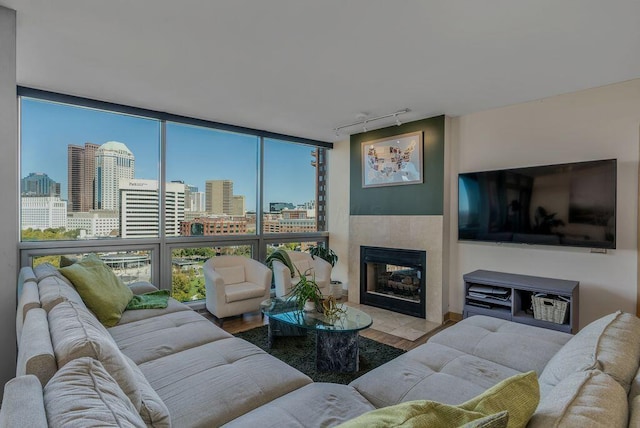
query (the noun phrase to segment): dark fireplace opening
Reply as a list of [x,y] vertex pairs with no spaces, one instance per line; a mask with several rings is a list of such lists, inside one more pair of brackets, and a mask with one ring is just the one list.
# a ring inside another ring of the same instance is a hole
[[360,303],[378,307],[426,319],[426,251],[361,246],[361,254]]

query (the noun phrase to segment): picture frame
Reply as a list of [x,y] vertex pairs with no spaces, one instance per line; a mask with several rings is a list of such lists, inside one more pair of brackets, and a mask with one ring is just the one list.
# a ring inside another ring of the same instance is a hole
[[423,131],[414,132],[376,140],[363,142],[361,150],[362,156],[362,188],[416,184],[423,183]]

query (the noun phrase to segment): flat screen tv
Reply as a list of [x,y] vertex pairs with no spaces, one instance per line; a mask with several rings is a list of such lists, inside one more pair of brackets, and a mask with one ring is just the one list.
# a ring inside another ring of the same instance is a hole
[[615,159],[478,172],[460,173],[458,180],[458,235],[460,240],[570,246],[611,249],[616,248],[616,183],[617,163]]

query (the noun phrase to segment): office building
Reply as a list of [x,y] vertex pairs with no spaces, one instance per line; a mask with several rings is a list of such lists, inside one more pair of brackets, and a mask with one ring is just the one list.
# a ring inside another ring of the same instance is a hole
[[205,183],[205,188],[206,212],[209,214],[218,214],[216,215],[224,214],[231,215],[233,208],[233,180],[207,180]]
[[21,196],[60,196],[60,183],[54,181],[45,173],[33,173],[33,172],[21,180]]
[[85,212],[94,208],[94,186],[96,170],[95,167],[95,158],[96,152],[100,146],[97,144],[86,142],[84,146],[72,145],[67,145],[67,180],[68,200],[69,210],[73,212]]
[[119,142],[111,141],[102,145],[97,149],[95,157],[95,208],[102,210],[119,210],[119,187],[120,180],[128,180],[134,178],[135,162],[133,153],[129,150],[125,144]]
[[[121,179],[119,183],[120,193],[120,234],[122,238],[131,238],[154,237],[159,236],[159,205],[158,182],[154,180],[132,179]],[[184,185],[180,183],[166,183],[165,227],[167,236],[178,236],[180,232],[180,225],[184,218]]]
[[95,237],[115,237],[119,235],[119,215],[118,211],[92,211],[86,212],[69,212],[67,215],[67,230],[77,230],[81,231],[81,235],[88,238]]
[[44,229],[53,228],[67,227],[67,205],[65,201],[56,196],[36,196],[32,197],[21,197],[21,227],[23,230],[28,228],[44,230]]
[[238,216],[242,216],[244,215],[246,210],[245,207],[245,196],[241,195],[233,195],[231,215]]

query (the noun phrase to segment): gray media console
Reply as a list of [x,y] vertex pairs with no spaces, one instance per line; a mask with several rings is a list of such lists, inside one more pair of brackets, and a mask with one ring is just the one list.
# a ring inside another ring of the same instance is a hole
[[[485,315],[504,319],[516,322],[575,334],[578,330],[579,281],[575,281],[481,270],[476,271],[463,275],[465,290],[464,318],[474,315]],[[547,298],[567,302],[566,315],[560,322],[535,318],[532,308],[532,296],[543,296]]]

